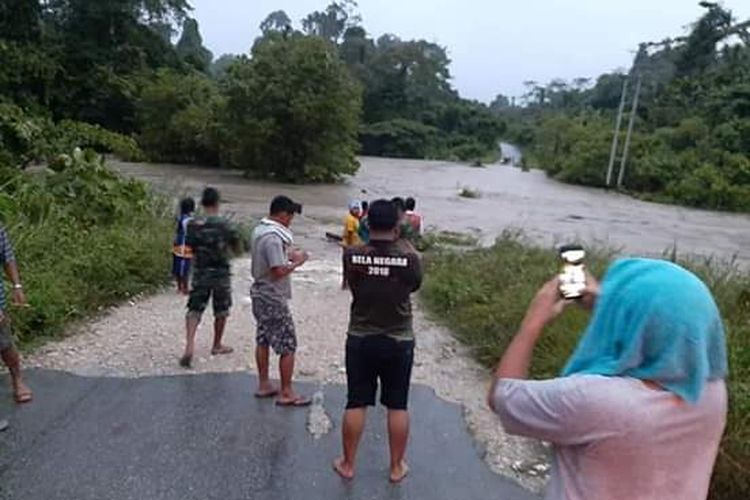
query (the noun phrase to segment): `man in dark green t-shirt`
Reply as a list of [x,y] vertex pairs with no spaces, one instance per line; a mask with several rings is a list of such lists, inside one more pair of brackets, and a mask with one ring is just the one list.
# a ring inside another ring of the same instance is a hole
[[194,251],[192,285],[187,306],[188,310],[186,321],[186,348],[179,364],[187,369],[191,366],[197,329],[209,300],[213,299],[214,325],[214,338],[211,355],[229,354],[234,350],[221,342],[232,303],[230,269],[230,259],[233,252],[239,252],[241,247],[238,233],[227,220],[219,215],[220,194],[217,190],[209,187],[204,190],[201,203],[205,213],[204,217],[193,219],[188,226],[186,242]]
[[406,476],[408,469],[404,458],[408,437],[409,417],[407,411],[408,396],[415,344],[412,322],[412,309],[410,297],[421,286],[422,274],[419,256],[408,241],[398,239],[398,212],[394,203],[384,200],[379,200],[371,204],[369,212],[370,239],[367,245],[348,249],[345,255],[345,271],[352,295],[351,311],[346,345],[347,403],[343,421],[343,456],[334,461],[334,469],[343,477],[349,479],[354,476],[355,456],[364,425],[367,406],[374,406],[378,380],[381,386],[381,403],[387,407],[390,450],[390,480],[397,483]]

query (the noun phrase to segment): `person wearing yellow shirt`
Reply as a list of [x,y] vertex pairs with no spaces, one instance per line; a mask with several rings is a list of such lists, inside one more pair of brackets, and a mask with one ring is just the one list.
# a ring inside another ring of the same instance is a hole
[[[356,247],[362,245],[362,242],[359,235],[359,229],[361,209],[361,203],[357,200],[349,202],[349,211],[344,219],[344,230],[342,236],[341,245],[345,251],[347,248]],[[342,272],[342,289],[347,289],[347,283],[345,273]]]

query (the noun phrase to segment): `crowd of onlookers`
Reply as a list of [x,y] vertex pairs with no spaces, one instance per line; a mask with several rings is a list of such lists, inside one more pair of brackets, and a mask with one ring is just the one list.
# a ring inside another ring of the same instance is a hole
[[[697,276],[671,262],[649,259],[621,259],[612,264],[601,281],[588,274],[583,296],[573,302],[561,296],[559,277],[554,277],[537,293],[496,369],[487,400],[507,432],[540,439],[554,445],[554,461],[547,499],[670,500],[705,499],[726,420],[727,400],[725,381],[728,370],[723,321],[709,289]],[[367,408],[379,401],[386,407],[391,481],[397,484],[407,476],[406,449],[409,433],[408,401],[415,346],[411,299],[422,283],[421,258],[413,244],[424,229],[413,198],[350,203],[343,230],[343,284],[352,294],[346,339],[342,343],[347,375],[347,401],[342,422],[342,455],[333,461],[333,468],[344,480],[354,478],[357,450],[364,428]],[[292,384],[297,346],[296,328],[288,303],[292,295],[291,277],[310,257],[295,241],[291,225],[304,207],[284,195],[272,199],[267,216],[254,227],[251,238],[252,310],[256,327],[257,399],[274,398],[278,406],[301,407],[311,404],[310,398],[296,392]],[[222,339],[232,303],[230,265],[231,253],[242,251],[241,236],[221,213],[219,192],[207,187],[201,199],[202,215],[194,216],[195,203],[184,199],[176,229],[173,270],[180,292],[187,295],[186,342],[180,365],[191,368],[197,327],[208,304],[212,302],[214,317],[213,355],[226,355],[234,352]],[[560,377],[543,380],[528,380],[535,347],[543,341],[544,329],[572,304],[591,312],[591,320]],[[0,287],[0,353],[10,372],[14,398],[19,404],[30,401],[33,395],[21,376],[19,356],[13,342],[6,306],[4,288]],[[0,227],[0,258],[12,285],[12,303],[22,307],[26,302],[9,237]],[[279,357],[280,384],[269,379],[270,351]]]

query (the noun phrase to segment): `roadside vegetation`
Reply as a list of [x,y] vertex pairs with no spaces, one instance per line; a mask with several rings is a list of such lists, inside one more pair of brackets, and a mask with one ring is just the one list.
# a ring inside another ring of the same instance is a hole
[[[486,248],[441,245],[442,238],[435,238],[426,255],[426,276],[421,298],[433,315],[451,329],[461,341],[470,347],[477,360],[489,368],[497,361],[517,330],[531,300],[540,286],[558,271],[559,263],[555,249],[534,246],[517,233],[509,232],[501,236],[493,246]],[[701,276],[711,288],[720,307],[727,327],[730,369],[729,385],[730,397],[730,414],[712,485],[711,498],[717,500],[743,500],[750,497],[750,403],[750,273],[739,269],[733,262],[725,262],[710,258],[680,258],[674,251],[664,258],[676,260]],[[588,313],[570,307],[546,332],[536,350],[531,371],[534,378],[557,377],[588,321]],[[587,265],[595,275],[601,276],[615,254],[603,248],[588,249]]]
[[22,172],[12,169],[0,169],[0,212],[2,221],[13,241],[30,306],[26,308],[10,308],[15,331],[23,345],[33,344],[41,339],[61,333],[65,325],[72,321],[164,284],[169,277],[169,251],[173,229],[171,209],[142,182],[122,178],[105,167],[100,156],[92,151],[75,150],[71,155],[59,155],[44,172]]
[[[737,20],[721,4],[704,2],[705,14],[693,24],[688,36],[641,43],[630,70],[603,74],[593,82],[584,77],[570,82],[558,79],[545,84],[527,81],[528,92],[518,104],[500,95],[492,105],[496,114],[511,124],[505,137],[523,148],[527,166],[545,169],[550,176],[565,182],[601,187],[605,184],[615,121],[624,82],[628,80],[629,92],[626,110],[630,109],[638,78],[642,77],[642,88],[629,157],[623,180],[623,189],[646,199],[728,211],[750,211],[750,25],[750,21]],[[625,114],[619,148],[624,144],[629,114]],[[613,173],[616,181],[619,168],[619,160]]]

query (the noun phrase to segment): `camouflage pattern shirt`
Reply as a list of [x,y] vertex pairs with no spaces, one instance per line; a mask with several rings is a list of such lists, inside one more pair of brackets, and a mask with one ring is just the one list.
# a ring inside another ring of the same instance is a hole
[[230,260],[233,253],[239,251],[240,243],[240,237],[238,231],[222,216],[209,216],[194,219],[189,223],[188,228],[186,242],[193,250],[194,280],[216,279],[220,280],[230,277]]

